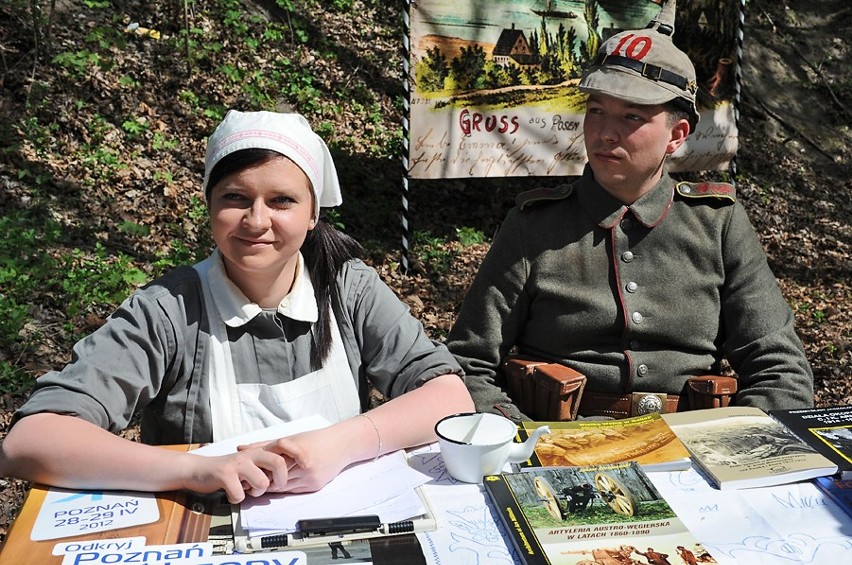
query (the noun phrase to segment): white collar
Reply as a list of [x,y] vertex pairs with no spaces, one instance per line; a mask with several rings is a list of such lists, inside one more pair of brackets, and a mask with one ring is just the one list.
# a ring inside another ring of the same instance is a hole
[[[211,293],[217,308],[225,324],[231,327],[238,327],[245,324],[263,311],[258,304],[251,302],[237,286],[228,278],[220,252],[216,250],[208,276]],[[318,321],[318,309],[310,276],[305,267],[303,256],[299,252],[294,284],[289,293],[282,299],[277,308],[277,312],[292,319],[312,323]]]

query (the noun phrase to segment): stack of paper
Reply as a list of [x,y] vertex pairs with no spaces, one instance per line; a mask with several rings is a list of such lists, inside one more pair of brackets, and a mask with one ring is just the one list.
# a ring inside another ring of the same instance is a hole
[[399,451],[382,457],[375,461],[351,466],[321,490],[313,493],[297,494],[269,494],[256,498],[247,499],[241,504],[240,513],[241,526],[251,536],[292,532],[296,531],[296,521],[303,519],[350,516],[376,514],[384,524],[405,520],[424,514],[426,510],[415,489],[431,478],[413,469],[408,465],[403,452]]
[[[372,461],[350,466],[321,490],[313,493],[295,494],[269,494],[255,498],[248,498],[240,505],[239,526],[250,537],[296,531],[296,522],[303,519],[351,516],[367,514],[378,515],[382,523],[391,523],[409,519],[428,513],[416,488],[430,480],[429,476],[411,468],[403,451],[398,451]],[[238,445],[271,440],[301,432],[329,426],[329,422],[319,416],[256,431],[197,449],[194,453],[207,456],[217,456],[235,452]]]

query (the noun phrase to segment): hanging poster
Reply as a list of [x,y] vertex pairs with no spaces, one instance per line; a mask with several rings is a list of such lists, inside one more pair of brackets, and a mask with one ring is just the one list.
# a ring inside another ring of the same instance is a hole
[[[603,41],[622,30],[643,28],[659,13],[661,0],[412,0],[410,5],[409,62],[410,99],[408,177],[426,179],[525,176],[580,175],[586,160],[581,127],[586,98],[577,88],[584,68],[588,66]],[[697,129],[669,162],[670,171],[725,170],[737,151],[737,134],[734,111],[735,69],[741,0],[681,0],[677,6],[674,43],[688,54],[696,67],[699,86],[698,103],[701,119]]]

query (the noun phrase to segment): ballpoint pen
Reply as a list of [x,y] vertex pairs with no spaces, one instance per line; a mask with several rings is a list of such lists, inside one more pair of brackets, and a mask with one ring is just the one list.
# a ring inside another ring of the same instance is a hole
[[382,523],[377,515],[303,520],[298,522],[299,532],[287,533],[237,539],[235,543],[235,550],[242,553],[288,547],[311,546],[323,545],[338,542],[405,533],[412,533],[420,529],[413,520],[408,520],[390,523]]

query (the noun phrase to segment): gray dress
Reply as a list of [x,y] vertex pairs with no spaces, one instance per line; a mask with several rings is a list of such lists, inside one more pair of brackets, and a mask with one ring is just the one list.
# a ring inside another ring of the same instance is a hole
[[[135,414],[141,412],[142,441],[154,444],[211,442],[210,392],[207,377],[209,327],[198,273],[192,267],[181,267],[154,281],[130,296],[110,317],[105,325],[75,345],[72,362],[63,369],[40,377],[29,400],[15,415],[16,419],[33,413],[50,412],[75,415],[115,433],[127,427]],[[350,366],[365,409],[368,405],[369,383],[389,397],[398,396],[441,374],[462,372],[445,347],[428,339],[421,325],[372,268],[357,260],[351,260],[342,267],[336,282],[335,314]],[[311,324],[287,318],[276,312],[262,312],[244,326],[227,329],[234,365],[240,383],[276,384],[310,373]]]

